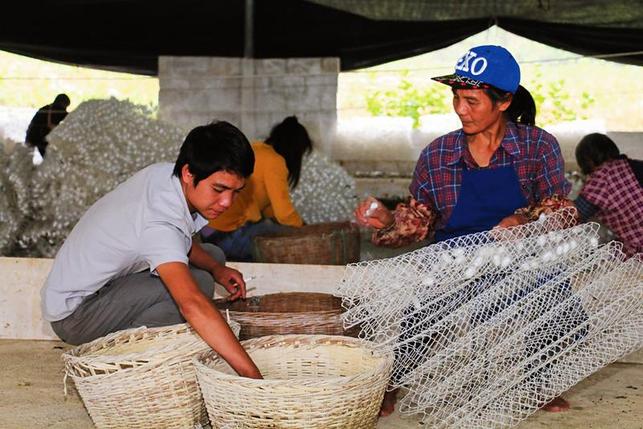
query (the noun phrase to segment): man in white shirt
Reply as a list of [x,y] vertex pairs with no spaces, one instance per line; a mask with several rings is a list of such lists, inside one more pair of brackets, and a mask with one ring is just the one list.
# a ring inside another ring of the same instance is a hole
[[144,168],[93,204],[81,218],[57,254],[51,271],[41,291],[43,314],[59,337],[70,344],[80,344],[119,330],[141,326],[164,326],[187,321],[204,340],[242,376],[261,378],[260,373],[212,302],[215,280],[226,288],[230,294],[229,299],[245,298],[245,284],[241,272],[225,266],[224,252],[212,245],[202,245],[192,241],[192,236],[227,209],[254,169],[254,155],[248,140],[237,128],[226,122],[215,122],[192,130],[183,142],[176,164],[160,163]]

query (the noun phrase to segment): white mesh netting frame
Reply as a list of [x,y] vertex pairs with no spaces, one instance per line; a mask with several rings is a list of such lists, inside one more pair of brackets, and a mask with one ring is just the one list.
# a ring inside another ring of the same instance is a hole
[[[425,361],[419,366],[414,363],[426,360],[427,355],[434,351],[441,357],[446,357],[451,341],[461,343],[473,335],[473,344],[468,349],[484,338],[485,348],[490,344],[490,338],[485,337],[487,327],[492,330],[492,335],[502,326],[502,337],[531,321],[572,293],[563,287],[569,278],[569,269],[577,264],[594,264],[594,260],[604,261],[610,258],[602,252],[588,253],[585,259],[571,257],[560,259],[557,264],[546,265],[541,268],[523,270],[505,275],[495,275],[475,284],[468,282],[454,294],[446,297],[449,301],[449,305],[439,306],[439,312],[425,311],[435,308],[433,301],[405,318],[414,317],[412,329],[405,329],[405,341],[399,340],[395,343],[395,349],[411,344],[416,345],[419,340],[430,338],[432,343],[415,348],[398,359],[397,367],[402,370],[416,366],[414,372],[421,371],[423,366],[429,364]],[[612,251],[604,251],[614,258],[622,258],[622,254],[615,247]],[[408,375],[399,380],[398,387],[411,381]],[[438,316],[440,319],[432,323]]]
[[[537,251],[549,248],[550,242],[559,243],[566,237],[555,232],[575,224],[575,209],[563,209],[540,221],[508,229],[497,230],[468,235],[428,246],[406,254],[387,259],[363,262],[348,265],[338,291],[347,309],[344,315],[344,323],[348,328],[360,324],[363,337],[380,344],[396,341],[402,312],[413,303],[419,307],[421,301],[437,299],[450,293],[464,281],[477,279],[482,275],[498,272],[509,272],[518,260],[523,264],[538,263],[531,255]],[[581,243],[575,237],[582,241],[591,240],[593,245],[598,245],[597,224],[585,224],[568,233],[568,241],[565,253],[575,253]],[[553,262],[556,250],[547,254]]]
[[[406,376],[406,385],[410,387],[409,394],[402,399],[399,407],[403,413],[424,413],[434,427],[500,427],[513,425],[602,366],[640,347],[643,340],[641,305],[643,291],[641,261],[632,259],[624,263],[617,246],[608,246],[567,272],[540,286],[532,293],[437,352]],[[559,289],[568,279],[574,282],[574,291],[561,301]],[[456,312],[460,318],[471,314],[471,308],[463,308]],[[448,323],[441,323],[443,331],[448,336]],[[539,344],[539,348],[528,348],[526,343]],[[566,365],[579,355],[576,365]],[[472,306],[483,300],[476,297]],[[551,374],[545,378],[543,371]],[[612,332],[608,338],[604,332]]]
[[[643,293],[640,256],[622,264],[623,257],[618,244],[597,248],[597,224],[587,224],[551,234],[571,224],[568,209],[553,215],[543,222],[504,231],[503,241],[510,264],[491,264],[494,255],[489,254],[488,270],[480,269],[472,276],[450,267],[459,256],[465,259],[457,263],[461,268],[480,254],[481,246],[454,253],[462,242],[499,245],[489,233],[476,234],[425,248],[400,257],[349,266],[340,289],[349,308],[346,319],[348,325],[361,324],[364,337],[376,341],[383,347],[400,348],[399,329],[406,309],[415,304],[417,313],[431,309],[423,322],[413,322],[421,326],[438,313],[445,315],[430,331],[413,333],[407,343],[435,335],[430,350],[426,347],[395,360],[397,369],[419,361],[419,366],[400,379],[396,385],[409,387],[409,392],[400,403],[402,413],[423,413],[426,421],[436,427],[503,427],[515,425],[545,403],[601,367],[642,346],[643,316],[640,303]],[[582,309],[586,319],[561,336],[560,329],[541,329],[546,320],[561,322],[561,310],[566,305]],[[476,292],[460,296],[461,301],[436,310],[429,307],[442,298],[462,292],[485,277],[499,277],[503,280],[486,285],[483,293]],[[441,264],[448,272],[430,285],[422,284],[422,274],[434,273],[418,264],[440,261],[445,252],[453,259],[450,264]],[[533,338],[539,325],[539,336],[556,338],[522,360],[515,358],[519,350],[524,356],[524,338]],[[504,297],[505,301],[499,312],[481,323],[471,319],[472,309],[480,315],[485,302],[495,305]],[[520,299],[506,300],[515,292],[539,277],[549,280]],[[554,292],[573,277],[575,284],[566,297]],[[537,367],[532,361],[556,346],[556,353]],[[550,376],[537,382],[533,373],[544,366]],[[480,356],[481,349],[491,346],[493,353]],[[530,365],[534,366],[531,376],[522,375]],[[510,335],[498,327],[515,327]],[[391,288],[386,286],[396,282],[405,287]],[[574,337],[580,328],[585,334],[579,339]],[[568,365],[575,360],[579,360],[576,366]],[[546,311],[550,303],[555,310]],[[449,362],[458,364],[448,369]],[[466,329],[467,324],[476,329]]]
[[[504,379],[500,380],[495,384],[501,384],[501,390],[494,392],[495,386],[491,386],[485,391],[492,394],[486,395],[486,401],[472,401],[443,423],[431,427],[460,427],[475,428],[508,427],[516,425],[540,407],[604,366],[615,361],[621,357],[640,348],[643,340],[640,321],[643,315],[640,311],[626,316],[638,318],[638,321],[630,320],[612,325],[607,329],[600,331],[561,354],[557,360],[551,362],[547,378],[528,379],[524,376],[511,382]],[[632,302],[624,299],[618,301],[631,306]],[[597,314],[597,319],[607,314]],[[633,299],[632,294],[626,298]],[[612,306],[611,312],[617,310]],[[639,293],[637,299],[641,299]]]

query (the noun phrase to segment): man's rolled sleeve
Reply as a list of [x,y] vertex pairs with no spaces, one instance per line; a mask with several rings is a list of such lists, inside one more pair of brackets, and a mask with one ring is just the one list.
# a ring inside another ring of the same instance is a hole
[[150,226],[144,230],[141,236],[142,249],[140,251],[142,256],[149,264],[151,272],[155,273],[158,266],[165,263],[174,262],[179,262],[188,265],[188,254],[191,247],[191,237],[187,236],[177,228],[172,226],[159,224]]

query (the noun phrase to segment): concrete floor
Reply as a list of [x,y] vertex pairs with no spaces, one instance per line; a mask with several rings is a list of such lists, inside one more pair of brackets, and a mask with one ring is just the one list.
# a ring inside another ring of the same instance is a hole
[[[4,392],[3,399],[0,403],[0,429],[42,428],[61,429],[88,429],[94,427],[71,381],[69,381],[68,397],[63,396],[63,366],[59,355],[70,346],[56,341],[0,340],[0,391]],[[573,405],[569,412],[556,414],[537,412],[519,426],[520,429],[552,428],[643,429],[643,349],[627,358],[603,369],[579,384],[564,395]],[[380,420],[377,429],[398,429],[419,427],[418,419],[414,418],[403,419],[396,413]]]

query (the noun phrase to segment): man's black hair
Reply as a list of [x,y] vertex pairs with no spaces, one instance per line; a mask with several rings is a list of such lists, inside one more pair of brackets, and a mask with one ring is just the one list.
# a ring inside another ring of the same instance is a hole
[[255,160],[254,153],[248,140],[238,128],[225,121],[215,121],[210,124],[196,127],[189,132],[182,145],[172,174],[180,178],[183,165],[187,165],[190,172],[194,177],[194,186],[214,173],[220,171],[236,174],[241,177],[247,178],[253,173]]

